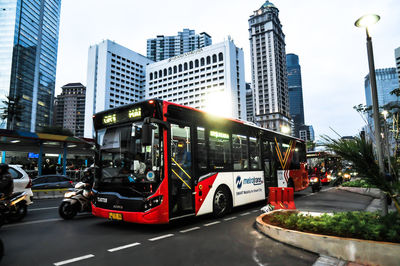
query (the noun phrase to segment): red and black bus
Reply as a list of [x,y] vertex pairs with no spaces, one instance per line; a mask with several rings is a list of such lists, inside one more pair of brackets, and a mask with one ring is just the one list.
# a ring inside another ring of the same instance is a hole
[[160,100],[150,100],[123,106],[98,113],[93,117],[97,146],[95,182],[93,189],[95,194],[92,211],[95,216],[138,223],[161,224],[180,217],[213,213],[217,216],[223,216],[233,207],[266,199],[269,186],[292,186],[296,191],[304,189],[308,186],[308,178],[304,166],[306,162],[306,151],[304,142],[295,138],[248,124],[242,121],[217,117],[196,109]]

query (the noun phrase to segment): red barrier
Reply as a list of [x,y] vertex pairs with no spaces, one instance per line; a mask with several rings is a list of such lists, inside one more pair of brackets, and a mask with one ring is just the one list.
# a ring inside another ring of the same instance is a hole
[[269,190],[268,204],[274,206],[274,209],[296,209],[294,201],[294,192],[293,188],[274,187],[270,187]]

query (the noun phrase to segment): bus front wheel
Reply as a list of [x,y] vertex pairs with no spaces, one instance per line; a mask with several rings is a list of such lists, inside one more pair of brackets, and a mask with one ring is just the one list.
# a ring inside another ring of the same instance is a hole
[[214,216],[219,218],[222,217],[228,213],[231,209],[232,205],[232,201],[230,193],[228,189],[228,188],[221,186],[223,187],[219,187],[215,193],[213,201],[213,212]]

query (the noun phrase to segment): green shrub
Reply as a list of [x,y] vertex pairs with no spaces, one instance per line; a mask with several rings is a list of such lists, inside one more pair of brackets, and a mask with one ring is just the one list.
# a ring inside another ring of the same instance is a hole
[[361,179],[359,180],[357,180],[345,182],[341,185],[344,187],[353,187],[370,188],[376,188],[376,186],[370,184],[365,181],[366,180]]
[[400,215],[395,212],[390,213],[386,216],[382,216],[377,212],[372,213],[368,212],[344,212],[331,214],[324,214],[320,216],[316,216],[307,215],[295,212],[277,212],[279,213],[272,214],[268,221],[288,229],[302,231],[312,233],[328,235],[378,241],[383,241],[400,243]]

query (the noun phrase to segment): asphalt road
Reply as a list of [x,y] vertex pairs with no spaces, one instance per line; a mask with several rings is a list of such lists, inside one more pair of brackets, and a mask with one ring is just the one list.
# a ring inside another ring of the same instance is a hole
[[[215,219],[209,216],[199,217],[177,221],[167,225],[142,225],[114,222],[94,217],[89,214],[82,214],[70,221],[65,221],[59,218],[57,210],[60,199],[54,200],[38,200],[30,206],[27,216],[22,222],[3,226],[0,234],[5,246],[5,255],[2,261],[1,265],[126,265],[299,265],[311,265],[317,260],[318,255],[297,248],[282,244],[267,237],[257,231],[254,226],[255,218],[261,213],[260,208],[265,204],[259,203],[235,209],[232,213],[222,219]],[[369,197],[328,188],[328,190],[317,193],[306,191],[295,194],[295,201],[298,209],[312,211],[329,211],[362,210],[372,201]]]

